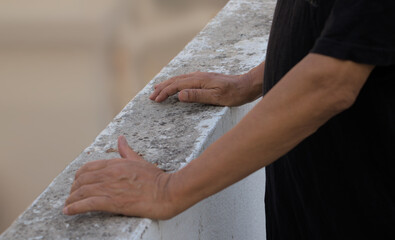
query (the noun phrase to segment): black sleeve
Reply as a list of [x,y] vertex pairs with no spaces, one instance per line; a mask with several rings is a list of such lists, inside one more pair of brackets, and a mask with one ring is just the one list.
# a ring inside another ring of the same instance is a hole
[[330,15],[326,22],[325,27],[320,36],[317,40],[311,52],[346,60],[369,64],[386,66],[395,64],[395,0],[337,0],[333,7]]

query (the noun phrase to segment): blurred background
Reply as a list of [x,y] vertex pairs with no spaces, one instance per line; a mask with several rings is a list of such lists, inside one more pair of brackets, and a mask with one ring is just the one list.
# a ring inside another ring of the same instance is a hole
[[0,233],[4,231],[20,213],[24,211],[57,175],[86,147],[91,143],[98,134],[136,93],[140,90],[190,41],[225,4],[228,0],[31,0],[0,0],[0,176]]

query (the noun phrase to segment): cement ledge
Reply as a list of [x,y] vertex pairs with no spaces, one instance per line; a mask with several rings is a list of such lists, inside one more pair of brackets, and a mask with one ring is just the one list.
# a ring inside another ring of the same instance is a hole
[[87,162],[98,159],[107,159],[119,156],[115,153],[106,153],[109,148],[116,148],[116,138],[122,134],[126,136],[131,146],[137,151],[144,155],[145,159],[157,164],[161,168],[167,171],[176,171],[200,154],[208,145],[234,125],[252,105],[235,108],[226,108],[197,104],[188,104],[179,102],[176,97],[172,97],[163,103],[159,104],[150,101],[148,97],[154,85],[173,76],[194,71],[212,71],[233,74],[243,73],[260,63],[264,59],[275,0],[231,0],[217,16],[206,26],[204,30],[193,39],[180,54],[176,57],[130,102],[98,136],[93,143],[64,170],[16,221],[0,236],[0,240],[7,239],[142,239],[144,234],[153,222],[148,219],[135,218],[103,213],[92,213],[75,216],[64,216],[61,212],[65,200],[77,169]]

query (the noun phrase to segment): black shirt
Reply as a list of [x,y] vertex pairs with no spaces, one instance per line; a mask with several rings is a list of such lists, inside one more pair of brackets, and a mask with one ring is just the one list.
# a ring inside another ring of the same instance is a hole
[[395,7],[395,0],[278,0],[272,27],[265,66],[264,93],[268,91],[295,65],[310,52],[321,54],[341,59],[376,65],[353,106],[330,120],[315,133],[302,142],[290,152],[266,168],[267,177],[265,198],[267,219],[267,232],[269,240],[315,239],[395,239]]

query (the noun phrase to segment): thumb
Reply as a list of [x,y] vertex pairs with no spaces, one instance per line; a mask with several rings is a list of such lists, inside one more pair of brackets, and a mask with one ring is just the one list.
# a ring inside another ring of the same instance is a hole
[[178,97],[181,102],[193,102],[198,103],[213,104],[217,105],[218,103],[215,99],[213,90],[201,89],[187,89],[180,91]]
[[122,158],[132,159],[139,158],[138,154],[135,152],[130,148],[126,139],[123,135],[122,135],[118,137],[118,148],[119,154],[120,154]]

